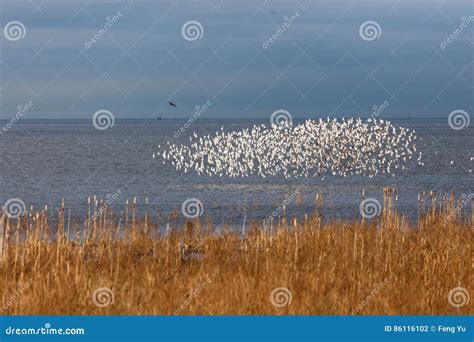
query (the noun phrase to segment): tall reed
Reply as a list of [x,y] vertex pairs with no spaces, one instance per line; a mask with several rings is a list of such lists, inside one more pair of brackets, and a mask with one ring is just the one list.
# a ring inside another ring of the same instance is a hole
[[[385,188],[383,209],[376,218],[347,221],[323,219],[324,204],[321,194],[315,195],[315,210],[298,220],[294,217],[275,221],[270,229],[257,222],[247,223],[246,233],[225,229],[218,232],[211,222],[197,219],[189,220],[181,228],[176,221],[181,214],[175,210],[165,221],[159,211],[138,215],[136,197],[128,202],[119,216],[95,197],[90,199],[84,223],[71,222],[63,200],[53,221],[46,207],[35,212],[32,208],[18,219],[11,219],[3,212],[0,217],[0,311],[4,314],[296,314],[424,314],[473,314],[472,303],[458,306],[452,304],[452,289],[464,288],[468,296],[472,279],[472,199],[457,199],[452,195],[420,194],[418,200],[418,219],[413,223],[397,212],[398,194],[394,188]],[[273,305],[272,290],[286,287],[291,300],[283,306]],[[104,288],[110,289],[107,305],[97,305],[97,291]]]

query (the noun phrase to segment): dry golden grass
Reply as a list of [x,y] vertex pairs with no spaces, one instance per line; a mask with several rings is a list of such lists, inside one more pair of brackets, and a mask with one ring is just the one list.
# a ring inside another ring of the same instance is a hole
[[[413,315],[452,314],[473,314],[472,303],[457,308],[450,305],[447,294],[455,287],[469,288],[472,284],[471,271],[473,262],[471,248],[473,235],[472,218],[462,215],[461,204],[451,197],[435,202],[432,195],[430,208],[423,208],[426,202],[420,202],[420,218],[414,226],[396,213],[393,189],[385,189],[384,211],[377,219],[348,222],[330,221],[325,223],[316,212],[302,222],[296,220],[275,222],[272,234],[254,224],[245,236],[230,232],[215,233],[211,225],[194,220],[187,222],[186,228],[166,234],[156,234],[156,222],[148,214],[138,220],[132,203],[130,215],[123,230],[117,229],[117,221],[105,206],[97,217],[89,213],[84,225],[77,228],[76,240],[65,239],[64,210],[60,210],[57,226],[51,227],[45,212],[29,213],[20,219],[9,219],[3,214],[0,228],[3,238],[0,242],[0,311],[4,314],[100,314],[108,315],[143,314],[205,314],[269,315],[398,314]],[[274,306],[270,298],[273,288],[285,287],[290,292],[274,299],[285,300],[291,293],[291,302],[281,307]],[[114,301],[104,293],[95,298],[107,306],[101,307],[94,304],[94,290],[105,287],[112,290]]]

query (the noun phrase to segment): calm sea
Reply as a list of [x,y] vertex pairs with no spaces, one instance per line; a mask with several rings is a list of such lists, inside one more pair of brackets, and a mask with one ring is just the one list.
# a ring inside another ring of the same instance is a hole
[[[416,214],[417,194],[422,191],[435,191],[439,193],[454,192],[460,196],[474,191],[473,181],[474,157],[474,125],[458,131],[451,129],[446,119],[418,119],[390,120],[395,124],[414,129],[422,140],[417,145],[423,153],[424,167],[414,164],[408,171],[400,172],[394,177],[379,177],[370,179],[365,177],[312,179],[253,178],[237,179],[199,176],[177,172],[171,165],[163,165],[162,161],[152,159],[153,152],[157,152],[158,144],[164,145],[167,140],[187,142],[192,133],[203,134],[212,133],[224,126],[224,130],[238,130],[268,121],[244,120],[214,120],[198,119],[178,140],[173,135],[184,124],[186,120],[116,120],[114,126],[103,131],[95,129],[90,120],[21,120],[0,137],[0,203],[12,198],[20,198],[28,205],[41,206],[47,204],[55,210],[63,197],[73,217],[83,217],[87,206],[87,198],[94,195],[112,199],[111,207],[121,211],[126,199],[137,197],[139,210],[147,209],[153,212],[159,209],[164,217],[174,209],[181,210],[181,205],[187,198],[198,198],[204,205],[204,217],[212,219],[215,224],[239,225],[246,216],[247,221],[264,219],[283,203],[285,197],[293,194],[298,187],[302,196],[299,201],[293,201],[287,206],[289,214],[300,215],[314,212],[314,197],[317,192],[323,194],[325,217],[350,218],[359,217],[359,205],[361,192],[364,188],[367,196],[381,200],[383,186],[395,186],[399,193],[399,211],[413,218]],[[0,121],[2,128],[7,121]]]

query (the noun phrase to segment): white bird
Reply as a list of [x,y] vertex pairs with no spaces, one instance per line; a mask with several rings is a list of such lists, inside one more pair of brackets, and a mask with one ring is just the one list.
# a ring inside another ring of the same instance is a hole
[[[308,120],[301,125],[293,126],[287,123],[281,126],[274,124],[267,128],[263,125],[256,125],[249,129],[226,132],[222,126],[214,135],[199,136],[195,133],[189,137],[191,144],[187,145],[167,143],[166,149],[157,155],[168,161],[178,170],[188,171],[193,169],[200,175],[238,177],[247,177],[255,173],[264,178],[268,176],[282,175],[286,178],[311,177],[323,177],[327,174],[346,177],[350,175],[366,175],[372,177],[378,174],[393,174],[392,170],[405,169],[405,164],[414,158],[417,138],[414,131],[403,127],[397,127],[388,121],[369,119],[365,122],[360,119],[336,120],[327,118],[327,120]],[[417,163],[423,165],[419,151]]]

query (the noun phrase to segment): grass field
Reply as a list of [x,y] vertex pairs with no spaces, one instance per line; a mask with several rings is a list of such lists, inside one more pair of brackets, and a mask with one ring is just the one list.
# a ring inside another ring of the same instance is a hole
[[385,198],[381,214],[372,219],[355,218],[352,222],[332,220],[321,216],[322,198],[317,199],[314,211],[303,220],[288,217],[274,222],[272,231],[263,228],[261,224],[252,224],[245,235],[229,231],[216,232],[212,224],[195,219],[187,221],[181,229],[172,229],[166,234],[157,233],[158,219],[149,213],[137,218],[132,202],[128,209],[127,220],[119,226],[116,217],[108,208],[94,201],[82,224],[69,226],[71,238],[66,238],[66,216],[61,208],[53,226],[45,211],[28,212],[17,220],[2,214],[0,230],[0,314],[76,314],[123,315],[127,314],[202,315],[232,314],[243,315],[346,315],[403,314],[408,315],[473,314],[472,303],[468,302],[474,261],[471,247],[473,237],[472,214],[472,200],[462,202],[451,196],[437,197],[433,194],[420,198],[418,222],[411,223],[396,212],[396,196],[393,189],[385,189]]

